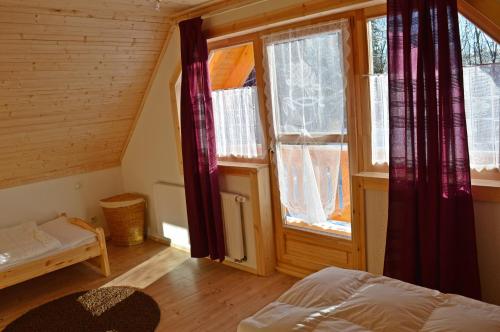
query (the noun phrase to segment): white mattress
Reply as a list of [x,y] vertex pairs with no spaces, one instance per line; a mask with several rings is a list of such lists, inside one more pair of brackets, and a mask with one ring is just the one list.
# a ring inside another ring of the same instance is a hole
[[15,265],[20,265],[32,261],[53,255],[57,253],[88,244],[96,241],[96,235],[92,232],[70,223],[66,217],[61,217],[37,226],[39,230],[58,240],[60,245],[53,249],[39,254],[35,254],[29,257],[16,260],[12,262],[8,261],[4,264],[0,264],[0,271],[6,270],[8,268]]
[[331,267],[309,276],[296,284],[279,298],[262,309],[253,316],[242,321],[238,328],[238,332],[266,331],[270,332],[307,331],[323,332],[330,331],[347,331],[351,332],[372,331],[393,331],[397,332],[414,331],[426,331],[487,332],[500,331],[500,307],[460,296],[448,294],[402,282],[397,280],[364,272]]

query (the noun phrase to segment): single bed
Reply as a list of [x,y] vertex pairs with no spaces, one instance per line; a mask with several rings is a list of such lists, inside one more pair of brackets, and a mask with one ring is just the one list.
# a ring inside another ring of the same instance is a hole
[[445,294],[438,291],[417,286],[386,277],[374,275],[366,272],[330,267],[311,275],[300,281],[278,299],[262,309],[253,316],[242,321],[238,327],[238,332],[246,332],[267,331],[271,332],[298,331],[313,331],[317,332],[336,331],[358,332],[365,331],[395,331],[399,332],[412,331],[435,331],[480,332],[500,331],[500,307],[457,295]]
[[110,276],[110,271],[104,232],[100,227],[94,228],[83,220],[76,218],[68,218],[64,214],[54,220],[38,225],[34,223],[27,223],[13,227],[0,234],[0,246],[3,248],[0,253],[0,289],[22,282],[27,280],[80,262],[84,262],[97,269],[105,276]]

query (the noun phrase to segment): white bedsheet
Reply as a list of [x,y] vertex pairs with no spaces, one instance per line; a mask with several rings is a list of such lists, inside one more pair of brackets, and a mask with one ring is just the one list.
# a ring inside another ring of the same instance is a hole
[[[23,224],[6,229],[0,229],[0,271],[6,270],[7,268],[25,263],[55,254],[60,252],[96,241],[96,237],[94,233],[69,223],[66,217],[60,217],[38,226],[34,222]],[[14,231],[10,230],[14,227]]]
[[270,332],[309,331],[321,332],[332,331],[347,331],[351,332],[380,331],[396,332],[415,331],[428,332],[432,331],[481,332],[500,331],[500,307],[460,296],[448,294],[402,282],[397,280],[360,271],[348,270],[332,267],[311,275],[297,283],[277,300],[269,304],[254,315],[242,321],[238,328],[238,332],[247,332],[266,331]]
[[0,230],[0,267],[13,265],[30,257],[36,257],[52,250],[58,249],[62,246],[59,240],[39,229],[35,222],[30,222],[6,228]]

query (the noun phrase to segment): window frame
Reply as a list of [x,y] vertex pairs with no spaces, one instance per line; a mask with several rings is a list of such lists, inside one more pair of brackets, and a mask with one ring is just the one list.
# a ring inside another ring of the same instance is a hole
[[[254,59],[256,74],[256,84],[259,103],[259,109],[260,119],[263,135],[263,156],[259,158],[249,158],[232,156],[224,157],[216,157],[219,164],[226,162],[232,162],[248,164],[268,164],[268,138],[267,121],[262,117],[266,116],[265,110],[264,93],[259,86],[263,85],[262,78],[262,68],[258,68],[256,46],[258,39],[257,34],[249,34],[244,36],[230,38],[207,42],[208,52],[210,57],[211,52],[220,49],[235,47],[246,44],[251,44],[254,50]],[[182,72],[181,62],[178,62],[169,83],[172,116],[175,128],[175,136],[177,147],[177,152],[179,163],[180,174],[183,174],[182,142],[181,137],[180,112],[180,105],[177,94],[176,86],[181,78]]]
[[[361,98],[361,105],[362,119],[361,124],[362,128],[363,154],[363,166],[362,168],[364,172],[384,173],[389,173],[389,168],[388,163],[372,165],[371,134],[371,116],[370,93],[370,85],[369,81],[370,73],[370,39],[368,33],[368,24],[370,20],[386,16],[387,12],[385,6],[378,6],[371,8],[367,8],[363,10],[365,31],[359,35],[359,42],[365,44],[367,49],[366,52],[361,52],[366,58],[363,64],[359,64],[362,69],[359,89],[364,93],[365,98]],[[497,30],[492,24],[488,24],[489,20],[485,19],[483,14],[463,0],[458,0],[458,6],[459,12],[465,17],[499,43],[498,35],[493,35]],[[471,179],[500,181],[500,169],[484,169],[480,171],[471,168]],[[476,20],[483,18],[478,25]]]
[[[345,93],[346,103],[345,107],[346,129],[346,134],[327,134],[310,137],[299,136],[299,134],[277,133],[276,142],[282,145],[298,145],[305,144],[315,146],[321,146],[329,144],[345,144],[348,146],[347,151],[349,168],[350,214],[351,233],[348,235],[340,231],[321,229],[312,225],[301,226],[286,222],[286,208],[281,202],[280,198],[277,199],[280,207],[280,220],[285,233],[291,231],[303,232],[315,234],[322,236],[350,241],[354,238],[352,229],[354,225],[352,187],[353,165],[357,158],[357,149],[353,152],[352,142],[356,142],[355,119],[353,116],[356,112],[353,101],[355,97],[355,93],[352,89],[354,85],[353,54],[353,40],[352,35],[343,46],[347,46],[350,52],[344,53],[345,75],[344,79],[346,83]],[[260,33],[261,36],[277,33],[291,29],[312,26],[326,22],[347,19],[351,35],[354,30],[352,16],[352,11],[347,13],[333,16],[330,15],[320,19],[286,25],[270,31],[266,30]],[[269,114],[273,113],[271,103],[268,103],[265,111]],[[274,160],[271,160],[271,166],[276,167]],[[277,185],[278,181],[277,175],[275,180]],[[277,170],[274,171],[276,176]]]
[[[334,20],[348,19],[351,36],[348,42],[351,51],[347,58],[348,67],[346,71],[347,80],[346,87],[346,109],[347,131],[344,141],[349,144],[348,151],[350,182],[351,216],[351,235],[349,239],[327,232],[288,225],[283,220],[283,208],[280,198],[276,166],[273,161],[274,157],[272,150],[269,156],[272,201],[273,205],[273,216],[278,264],[277,269],[284,271],[296,270],[300,266],[299,270],[307,266],[317,266],[295,254],[302,246],[314,244],[316,251],[329,250],[346,253],[349,262],[345,267],[352,266],[364,269],[366,264],[364,251],[365,239],[364,225],[358,217],[356,194],[357,188],[353,180],[355,175],[362,170],[361,163],[359,120],[359,95],[357,79],[359,75],[358,63],[359,57],[358,52],[353,52],[358,46],[359,42],[355,36],[359,33],[356,22],[358,10],[352,10],[339,13],[329,14],[324,16],[283,24],[277,27],[263,29],[256,34],[260,36],[288,30],[294,28],[304,27]],[[263,65],[263,44],[259,36],[259,50],[255,49],[255,54],[259,54],[260,65]],[[322,264],[331,264],[326,257],[321,259]],[[266,121],[268,121],[267,114],[273,111],[266,108]],[[267,98],[264,93],[264,87],[262,83],[259,88],[263,90],[264,98]],[[336,265],[343,266],[344,263],[337,262]],[[266,128],[269,129],[269,123],[266,123]],[[267,99],[263,100],[267,106]]]
[[266,116],[265,103],[263,102],[264,98],[264,92],[258,87],[263,84],[262,79],[262,75],[258,75],[262,68],[259,69],[256,42],[257,44],[257,35],[253,34],[249,34],[244,36],[212,41],[207,42],[209,56],[214,51],[221,49],[235,47],[247,44],[251,44],[253,48],[254,58],[254,64],[256,72],[256,85],[259,104],[260,125],[261,125],[263,136],[263,156],[259,158],[250,158],[230,156],[226,157],[219,157],[216,159],[220,162],[232,162],[245,163],[264,164],[268,164],[268,137],[267,122],[264,117]]

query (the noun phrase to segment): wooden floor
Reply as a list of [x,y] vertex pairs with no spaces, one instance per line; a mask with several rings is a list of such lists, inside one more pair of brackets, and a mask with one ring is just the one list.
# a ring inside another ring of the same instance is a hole
[[114,284],[117,280],[121,285],[129,282],[133,285],[148,286],[143,290],[157,301],[162,311],[161,321],[157,331],[235,331],[239,321],[252,314],[287,290],[298,279],[278,273],[268,277],[260,277],[203,259],[191,259],[184,253],[152,241],[146,241],[143,245],[131,247],[118,247],[108,244],[112,275],[108,278],[101,277],[84,265],[78,264],[5,289],[0,291],[0,330],[11,321],[28,310],[41,304],[73,292],[99,287],[106,284]]

